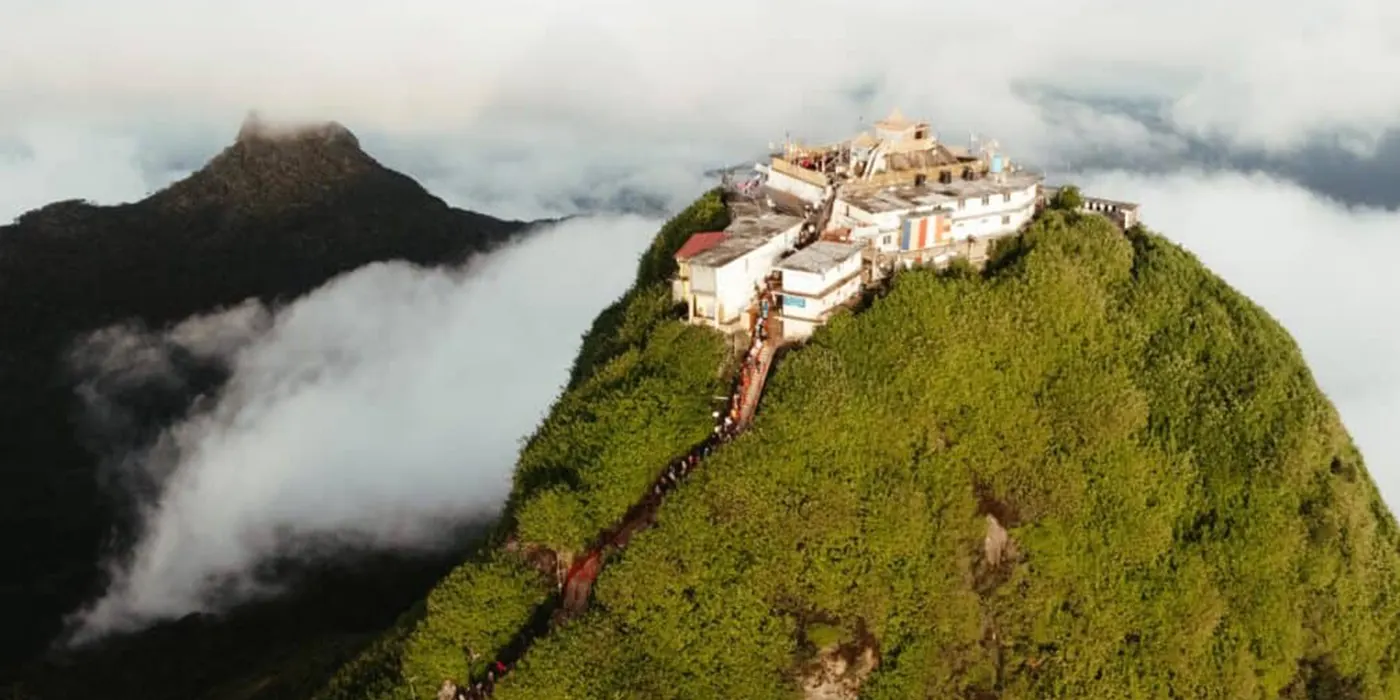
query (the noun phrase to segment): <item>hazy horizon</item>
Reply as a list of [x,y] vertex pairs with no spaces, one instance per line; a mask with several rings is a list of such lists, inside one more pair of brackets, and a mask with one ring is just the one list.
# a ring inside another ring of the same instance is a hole
[[[453,282],[448,273],[378,268],[358,271],[271,315],[300,346],[251,332],[231,359],[288,348],[340,357],[371,331],[387,345],[363,356],[366,367],[432,356],[409,386],[451,386],[463,412],[509,389],[527,367],[549,366],[557,383],[583,328],[631,277],[637,254],[664,211],[675,211],[709,186],[704,171],[756,156],[788,134],[817,141],[842,137],[896,108],[931,121],[943,140],[963,144],[973,132],[997,139],[1009,156],[1072,175],[1091,194],[1141,202],[1146,225],[1180,243],[1280,320],[1295,338],[1356,439],[1388,503],[1400,504],[1400,440],[1389,427],[1400,396],[1400,330],[1383,321],[1400,282],[1384,271],[1400,245],[1400,83],[1386,78],[1400,71],[1400,5],[1366,1],[1220,4],[1165,2],[1128,6],[1095,0],[944,7],[892,0],[861,4],[711,2],[702,7],[637,3],[607,11],[535,0],[486,7],[422,0],[375,8],[306,1],[102,5],[86,0],[1,0],[0,44],[12,60],[0,62],[0,222],[51,201],[81,197],[105,204],[135,200],[191,171],[230,143],[250,108],[280,119],[339,121],[356,133],[367,152],[455,205],[510,219],[641,211],[647,215],[579,221],[577,241],[557,231],[481,263],[498,275]],[[217,514],[232,532],[277,511],[284,525],[402,544],[432,519],[498,508],[519,440],[552,398],[555,386],[535,385],[506,425],[483,429],[436,423],[409,427],[387,418],[443,398],[388,388],[355,440],[388,446],[411,437],[427,444],[472,444],[470,491],[453,504],[404,518],[404,502],[445,492],[441,454],[396,465],[405,490],[361,489],[340,508],[291,516],[311,499],[329,457],[314,450],[277,479],[255,480],[235,468],[239,450],[273,449],[276,437],[317,427],[293,405],[267,405],[267,416],[230,432],[217,416],[237,416],[247,397],[283,384],[273,361],[236,372],[227,403],[169,429],[183,448],[170,487],[148,517],[151,535],[119,559],[117,584],[91,616],[95,629],[115,629],[201,605],[191,582],[211,573],[238,577],[268,546],[225,539],[184,513],[215,485],[238,505]],[[512,290],[548,313],[550,332],[516,337],[498,372],[466,372],[443,350],[505,322],[467,297],[495,298]],[[592,272],[554,279],[518,256],[586,255]],[[312,388],[354,398],[363,376],[349,369]],[[940,32],[937,40],[874,40],[906,25]],[[442,298],[422,306],[386,303],[416,289]],[[166,565],[180,548],[216,553],[178,568]],[[549,290],[565,282],[578,292],[569,304],[553,307]],[[356,322],[347,327],[338,309],[358,299]],[[423,342],[394,344],[407,331]]]

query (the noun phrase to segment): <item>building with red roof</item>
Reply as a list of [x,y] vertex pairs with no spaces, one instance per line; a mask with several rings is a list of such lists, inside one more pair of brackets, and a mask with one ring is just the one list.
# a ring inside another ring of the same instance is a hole
[[675,254],[675,258],[679,261],[688,261],[697,255],[723,242],[727,236],[726,232],[722,231],[700,232],[692,235]]

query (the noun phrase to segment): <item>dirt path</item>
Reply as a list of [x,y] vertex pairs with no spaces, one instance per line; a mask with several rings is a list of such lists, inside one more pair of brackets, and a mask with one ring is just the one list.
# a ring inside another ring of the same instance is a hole
[[777,340],[769,331],[772,327],[767,316],[774,308],[770,291],[763,296],[769,301],[757,322],[765,328],[762,339],[756,338],[744,361],[726,406],[716,417],[716,424],[712,435],[665,468],[647,492],[616,525],[599,534],[593,546],[570,566],[559,595],[542,604],[529,623],[505,649],[492,668],[500,672],[460,687],[450,681],[444,682],[444,688],[451,687],[454,691],[446,696],[460,700],[476,700],[490,696],[496,679],[508,673],[537,638],[569,622],[587,609],[593,584],[604,567],[608,554],[624,549],[634,535],[655,522],[657,512],[666,495],[670,493],[714,451],[740,434],[750,424],[758,406],[776,350]]
[[[683,457],[668,465],[645,495],[611,528],[599,534],[587,552],[570,566],[559,595],[541,606],[528,624],[506,648],[494,666],[503,676],[524,655],[535,639],[568,622],[587,610],[593,585],[606,563],[607,555],[625,548],[635,534],[653,524],[662,501],[672,491],[714,451],[750,426],[762,396],[780,340],[776,319],[778,290],[771,284],[755,301],[759,310],[750,330],[752,343],[746,355],[725,408],[716,414],[716,424],[710,437],[694,447]],[[839,189],[834,185],[826,194],[823,202],[809,211],[805,234],[796,246],[799,250],[816,241],[830,220]],[[462,700],[473,700],[489,697],[497,675],[493,675],[468,686],[458,687],[452,697]]]

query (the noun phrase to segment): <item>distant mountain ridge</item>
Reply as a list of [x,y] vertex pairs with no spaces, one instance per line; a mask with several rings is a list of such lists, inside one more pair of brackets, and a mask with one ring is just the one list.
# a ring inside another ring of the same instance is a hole
[[338,275],[376,261],[401,260],[423,265],[454,264],[527,235],[533,225],[451,207],[409,177],[384,167],[362,150],[355,135],[338,122],[290,126],[274,125],[252,116],[242,126],[235,141],[193,174],[137,202],[102,207],[79,200],[59,201],[29,212],[0,229],[0,397],[0,540],[9,562],[0,578],[0,617],[7,631],[0,640],[0,669],[39,651],[58,631],[60,617],[102,588],[97,563],[120,512],[101,491],[94,474],[97,457],[84,449],[74,434],[73,378],[65,374],[63,358],[77,337],[113,323],[135,320],[152,329],[252,298],[271,303],[290,301]]

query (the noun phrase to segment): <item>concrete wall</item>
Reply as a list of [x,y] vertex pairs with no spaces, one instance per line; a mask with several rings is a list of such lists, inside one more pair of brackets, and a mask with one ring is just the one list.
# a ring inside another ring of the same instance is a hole
[[693,293],[708,294],[714,294],[717,288],[716,279],[716,272],[714,268],[702,265],[690,265],[690,285]]
[[837,285],[824,295],[817,298],[784,293],[781,311],[785,324],[788,319],[808,320],[821,323],[833,309],[848,301],[859,293],[861,286],[861,279],[858,272]]
[[952,221],[951,237],[953,241],[965,240],[970,237],[984,238],[1005,235],[1015,232],[1034,216],[1035,208],[1033,198],[1015,207],[997,208],[980,212],[975,214],[961,216],[954,214]]
[[767,183],[770,187],[793,195],[810,202],[822,202],[825,189],[831,184],[825,175],[801,167],[776,157],[772,159],[768,170]]
[[[718,323],[727,324],[738,319],[754,300],[754,290],[772,271],[777,260],[795,245],[801,228],[800,224],[774,237],[763,245],[717,269],[709,268],[713,277],[714,288],[718,304]],[[698,290],[700,277],[700,266],[694,266],[693,284]]]
[[[973,237],[994,237],[1015,232],[1034,216],[1038,185],[1029,185],[1011,192],[991,194],[985,198],[981,196],[963,199],[950,204],[951,211],[947,215],[951,223],[949,240],[954,242]],[[842,225],[853,227],[852,235],[876,240],[876,247],[883,252],[898,250],[900,243],[900,227],[903,219],[912,216],[931,215],[938,206],[924,206],[901,210],[871,213],[844,201],[838,204],[838,211],[842,212]],[[884,233],[894,234],[890,244],[885,243]],[[874,235],[867,230],[875,226],[881,235]],[[928,238],[931,244],[935,238],[931,233]]]
[[1129,228],[1138,223],[1137,210],[1120,202],[1089,197],[1084,197],[1081,209],[1087,212],[1096,213],[1107,217],[1123,228]]
[[898,251],[900,247],[900,235],[897,230],[893,231],[882,229],[877,226],[866,226],[852,229],[851,238],[853,242],[866,244],[869,248],[882,253],[888,253]]
[[695,293],[691,295],[691,317],[692,321],[699,320],[706,320],[712,322],[716,322],[715,316],[716,308],[716,300],[713,294],[705,293]]
[[788,341],[803,341],[809,338],[820,324],[815,322],[799,319],[792,319],[785,316],[782,323],[783,338]]
[[780,172],[774,171],[769,174],[766,182],[768,186],[776,190],[790,194],[808,202],[816,203],[822,200],[824,188],[790,176]]
[[850,257],[834,267],[821,273],[785,269],[781,269],[782,279],[782,288],[784,292],[816,296],[838,281],[842,280],[860,270],[861,260],[860,254],[857,250]]

